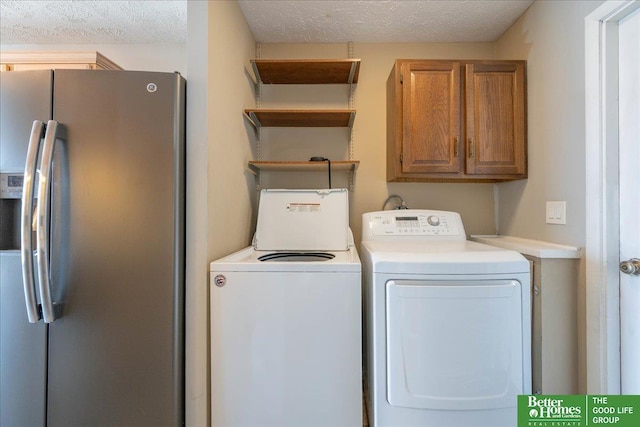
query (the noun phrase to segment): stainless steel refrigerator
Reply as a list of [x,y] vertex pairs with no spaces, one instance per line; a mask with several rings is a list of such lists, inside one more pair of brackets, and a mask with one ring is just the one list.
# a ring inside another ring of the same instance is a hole
[[179,74],[124,71],[63,70],[42,70],[0,73],[0,427],[178,426],[184,424],[184,337],[185,81]]

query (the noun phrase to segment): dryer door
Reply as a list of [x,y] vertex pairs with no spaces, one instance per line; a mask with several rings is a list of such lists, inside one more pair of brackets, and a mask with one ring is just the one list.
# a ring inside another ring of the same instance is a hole
[[517,395],[523,393],[523,352],[521,284],[515,280],[423,281],[398,281],[387,281],[386,293],[387,345],[387,398],[391,405],[413,408],[445,410],[473,410],[503,408],[515,406]]

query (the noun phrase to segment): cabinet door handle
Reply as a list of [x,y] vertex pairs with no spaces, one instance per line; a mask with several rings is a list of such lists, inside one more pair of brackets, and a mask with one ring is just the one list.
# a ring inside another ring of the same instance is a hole
[[454,157],[458,157],[459,153],[459,139],[456,135],[453,140],[454,144]]
[[474,156],[473,138],[468,138],[468,156],[469,158],[473,158]]

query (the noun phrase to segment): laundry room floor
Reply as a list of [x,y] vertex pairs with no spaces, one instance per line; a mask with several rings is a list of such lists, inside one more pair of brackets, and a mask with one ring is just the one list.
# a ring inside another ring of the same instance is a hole
[[362,418],[363,422],[363,427],[367,427],[369,426],[367,413],[366,400],[364,397],[364,393],[363,396],[363,406],[362,404],[363,412]]
[[366,372],[363,372],[363,381],[362,402],[362,423],[363,427],[368,427],[369,425],[368,418],[367,403],[366,392],[367,394],[366,377]]

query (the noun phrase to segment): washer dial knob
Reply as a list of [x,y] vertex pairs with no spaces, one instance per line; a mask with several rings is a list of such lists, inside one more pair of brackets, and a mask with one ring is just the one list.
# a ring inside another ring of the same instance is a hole
[[427,218],[427,221],[430,225],[434,226],[438,226],[440,224],[440,220],[438,216],[432,215],[431,215]]

